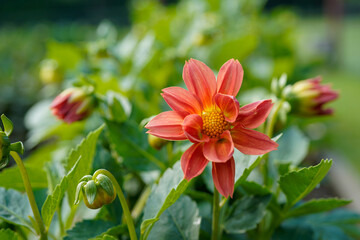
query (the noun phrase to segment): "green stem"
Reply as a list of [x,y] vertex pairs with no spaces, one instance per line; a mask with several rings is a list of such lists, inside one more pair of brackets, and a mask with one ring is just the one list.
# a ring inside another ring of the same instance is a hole
[[40,231],[40,239],[42,240],[46,240],[47,238],[47,233],[37,205],[35,199],[30,182],[27,172],[23,163],[20,157],[16,152],[12,151],[11,150],[10,154],[13,158],[18,166],[21,174],[24,185],[30,204],[36,222]]
[[109,178],[115,187],[117,193],[122,207],[128,228],[131,240],[137,240],[137,237],[134,225],[131,214],[128,207],[125,197],[122,191],[120,186],[114,176],[108,171],[104,169],[99,169],[94,173],[93,178],[95,179],[97,175],[102,174],[103,174]]
[[[265,134],[271,138],[273,135],[274,128],[278,117],[279,112],[285,100],[281,99],[281,100],[276,102],[275,105],[268,118],[268,121],[266,125]],[[262,173],[264,179],[264,183],[267,187],[269,185],[268,172],[269,171],[268,166],[268,155],[267,153],[264,157],[264,159],[263,164],[260,165],[260,169]]]
[[77,205],[73,205],[70,211],[70,213],[65,223],[65,229],[68,229],[72,227],[73,221],[76,213],[77,207]]
[[59,206],[57,210],[58,214],[58,218],[59,222],[60,232],[61,237],[63,237],[65,234],[65,229],[64,224],[62,220],[62,216],[61,209]]
[[216,240],[218,239],[219,227],[219,215],[220,211],[219,200],[219,193],[215,187],[214,186],[213,204],[213,210],[212,227],[212,240]]
[[266,124],[266,129],[265,134],[271,138],[273,134],[274,127],[278,116],[278,114],[281,108],[283,103],[284,103],[284,100],[281,100],[277,102],[276,101],[274,109],[271,113],[268,119],[269,119],[267,125]]
[[132,218],[136,220],[140,215],[146,204],[146,202],[148,198],[149,197],[151,192],[151,189],[148,185],[142,193],[138,200],[134,206],[132,212]]

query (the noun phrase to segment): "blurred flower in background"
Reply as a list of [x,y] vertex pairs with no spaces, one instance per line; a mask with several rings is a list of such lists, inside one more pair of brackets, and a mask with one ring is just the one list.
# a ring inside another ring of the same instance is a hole
[[87,117],[92,111],[94,107],[94,98],[87,91],[82,88],[69,88],[64,91],[57,96],[52,103],[51,106],[52,113],[58,118],[70,124],[70,123],[81,120]]
[[330,84],[321,84],[321,77],[316,77],[316,78],[299,81],[294,84],[294,85],[289,87],[288,92],[286,97],[290,103],[292,107],[292,113],[298,114],[306,116],[321,115],[329,115],[333,113],[333,109],[329,108],[325,109],[324,104],[333,101],[338,98],[338,94],[336,91],[332,90]]

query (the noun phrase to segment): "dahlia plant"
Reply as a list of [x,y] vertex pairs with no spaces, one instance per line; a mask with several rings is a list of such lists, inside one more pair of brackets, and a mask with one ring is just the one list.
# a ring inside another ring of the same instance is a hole
[[[288,117],[297,118],[328,115],[332,111],[324,108],[325,104],[337,98],[338,94],[327,85],[323,85],[318,78],[300,81],[288,86],[284,76],[273,81],[269,99],[260,100],[240,106],[237,96],[243,82],[244,72],[239,60],[231,59],[224,63],[216,75],[205,63],[191,58],[183,67],[183,79],[187,89],[175,86],[163,89],[161,95],[172,110],[162,112],[154,117],[149,116],[140,123],[136,121],[136,107],[124,93],[89,81],[63,91],[47,107],[59,120],[52,119],[58,126],[50,131],[54,133],[43,138],[49,142],[58,140],[60,149],[70,150],[68,156],[59,160],[50,154],[42,155],[52,159],[46,163],[46,180],[40,181],[33,177],[43,170],[23,163],[20,157],[24,150],[21,142],[11,143],[12,122],[2,115],[4,131],[0,130],[0,148],[1,166],[6,167],[11,155],[18,167],[5,168],[0,176],[10,177],[15,171],[20,172],[23,185],[19,184],[16,190],[0,188],[0,219],[21,229],[23,238],[58,239],[165,239],[320,239],[331,239],[331,234],[335,231],[337,237],[360,236],[355,225],[360,222],[360,215],[346,210],[333,210],[346,205],[351,201],[337,198],[303,199],[319,185],[331,167],[332,160],[322,160],[315,166],[301,168],[300,165],[307,152],[309,141],[299,128],[288,125]],[[77,128],[91,129],[96,125],[100,126],[91,132],[75,147],[63,148]],[[45,181],[48,195],[40,202],[34,189]],[[12,230],[0,231],[0,237],[20,235]],[[27,197],[17,190],[25,190]],[[27,163],[38,162],[30,159]],[[63,139],[56,140],[53,136]],[[120,201],[115,201],[117,195]]]

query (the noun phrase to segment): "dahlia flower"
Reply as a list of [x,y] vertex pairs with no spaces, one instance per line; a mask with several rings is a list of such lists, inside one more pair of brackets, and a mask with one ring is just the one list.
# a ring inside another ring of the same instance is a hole
[[241,87],[243,76],[243,70],[241,64],[236,60],[232,59],[226,62],[221,68],[216,79],[211,69],[198,60],[190,59],[185,65],[183,71],[183,78],[188,90],[178,87],[171,87],[163,89],[162,97],[174,111],[162,112],[151,120],[145,127],[150,130],[146,133],[168,140],[189,140],[194,144],[185,151],[181,158],[181,165],[185,179],[190,180],[203,172],[208,162],[212,162],[212,174],[215,187],[225,197],[232,196],[234,190],[235,164],[233,156],[234,147],[244,154],[253,155],[261,155],[276,149],[278,145],[267,136],[252,129],[257,128],[265,121],[273,105],[271,100],[258,101],[241,107],[235,97]]

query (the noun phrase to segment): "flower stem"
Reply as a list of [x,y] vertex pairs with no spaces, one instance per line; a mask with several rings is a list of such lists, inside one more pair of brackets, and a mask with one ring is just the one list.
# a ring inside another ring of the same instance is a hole
[[214,186],[213,204],[213,210],[212,227],[212,240],[216,240],[218,239],[219,227],[219,215],[220,211],[219,200],[219,193],[215,187]]
[[278,114],[284,102],[284,100],[281,100],[277,102],[276,101],[274,109],[270,114],[269,121],[266,126],[265,134],[271,138],[273,134],[274,127],[278,116]]
[[60,231],[60,235],[62,238],[65,234],[65,229],[64,224],[62,220],[62,216],[61,209],[62,208],[58,207],[57,212],[58,212],[58,216]]
[[128,207],[125,197],[122,191],[120,186],[114,176],[108,171],[104,169],[99,169],[101,170],[98,170],[94,173],[93,178],[97,178],[95,177],[99,174],[103,174],[109,178],[114,185],[122,207],[128,228],[131,240],[137,240],[137,236],[136,234],[134,225],[131,214]]
[[46,240],[47,238],[47,233],[37,205],[35,199],[30,182],[27,172],[23,163],[20,157],[16,152],[12,151],[11,150],[10,154],[13,158],[18,166],[21,174],[24,185],[30,204],[36,222],[38,226],[37,226],[40,231],[40,239],[42,240]]

